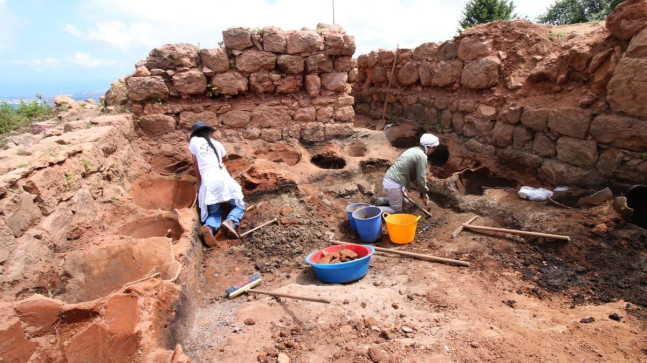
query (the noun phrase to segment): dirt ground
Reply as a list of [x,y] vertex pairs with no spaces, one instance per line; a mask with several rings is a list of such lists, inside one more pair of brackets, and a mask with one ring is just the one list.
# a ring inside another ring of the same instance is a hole
[[[346,284],[326,284],[319,281],[305,261],[306,254],[329,245],[329,239],[358,243],[358,235],[351,231],[345,207],[354,202],[368,202],[372,193],[381,193],[381,178],[388,165],[405,149],[392,147],[387,132],[377,132],[360,126],[370,126],[372,121],[360,118],[354,139],[324,147],[236,145],[230,170],[243,179],[249,208],[241,228],[243,232],[276,217],[280,222],[266,226],[238,241],[221,239],[219,247],[205,250],[200,270],[200,299],[196,303],[196,319],[183,346],[185,353],[197,362],[221,361],[314,362],[346,361],[371,362],[486,361],[647,361],[646,319],[647,315],[647,233],[644,228],[625,223],[609,202],[589,208],[566,209],[518,198],[517,187],[485,188],[483,195],[460,195],[461,206],[451,205],[446,198],[437,198],[429,205],[432,217],[427,219],[416,206],[407,203],[404,212],[421,216],[413,243],[405,245],[391,244],[386,229],[374,246],[426,254],[469,262],[470,268],[415,259],[379,252],[372,256],[366,277]],[[225,288],[258,271],[262,277],[261,289],[331,299],[328,304],[250,294],[231,299],[225,297]],[[473,216],[478,216],[474,224],[571,236],[569,242],[510,234],[463,231],[454,240],[451,233]],[[325,167],[339,167],[340,159],[347,164],[340,170],[322,168],[308,161],[316,160]],[[251,154],[256,155],[251,170],[243,161]],[[445,182],[430,175],[432,186]],[[262,170],[264,178],[252,176]],[[442,167],[432,169],[442,175]]]

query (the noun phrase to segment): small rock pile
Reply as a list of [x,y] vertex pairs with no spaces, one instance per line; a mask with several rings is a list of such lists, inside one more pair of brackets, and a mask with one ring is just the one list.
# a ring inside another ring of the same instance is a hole
[[331,253],[326,251],[322,251],[323,256],[317,263],[324,264],[333,264],[342,262],[346,262],[358,259],[359,258],[358,254],[351,250],[344,247],[337,251]]

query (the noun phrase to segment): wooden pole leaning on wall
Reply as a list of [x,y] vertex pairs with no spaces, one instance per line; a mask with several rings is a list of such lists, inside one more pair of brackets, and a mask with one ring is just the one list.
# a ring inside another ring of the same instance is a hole
[[378,122],[376,126],[376,131],[379,131],[383,129],[387,120],[384,119],[387,105],[391,86],[394,75],[395,68],[399,51],[399,43],[396,47],[396,49],[393,64],[391,74],[389,78],[389,83],[387,89],[386,97],[384,103],[382,115],[381,119]]

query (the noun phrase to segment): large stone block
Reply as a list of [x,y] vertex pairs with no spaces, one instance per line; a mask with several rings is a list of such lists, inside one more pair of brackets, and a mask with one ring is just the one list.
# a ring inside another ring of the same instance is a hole
[[263,50],[278,53],[285,53],[287,50],[287,43],[285,33],[281,28],[273,26],[263,27]]
[[325,125],[324,133],[326,139],[352,136],[354,131],[352,123],[330,123]]
[[491,134],[493,144],[500,147],[506,147],[512,145],[514,131],[515,127],[512,125],[499,121],[498,123],[497,121]]
[[232,110],[221,115],[222,123],[226,126],[234,128],[245,128],[249,124],[251,120],[251,116],[250,112],[241,110]]
[[534,136],[532,131],[521,125],[517,125],[514,129],[513,136],[513,148],[519,150],[526,150],[529,143],[533,140]]
[[486,89],[498,84],[499,78],[499,71],[501,64],[500,59],[492,57],[488,57],[486,58],[482,58],[465,64],[461,77],[461,85],[470,89]]
[[639,31],[647,25],[647,1],[643,0],[629,0],[620,3],[607,17],[606,22],[607,29],[617,38],[625,40],[630,39]]
[[607,86],[607,100],[614,111],[619,112],[624,112],[631,115],[647,118],[647,58],[637,58],[623,57],[617,66],[612,77]]
[[311,53],[323,50],[324,45],[323,40],[315,31],[306,30],[302,31],[294,31],[288,32],[286,39],[287,41],[287,54]]
[[551,159],[545,159],[539,171],[539,177],[549,183],[553,185],[567,184],[568,185],[576,185],[588,187],[594,187],[603,184],[605,180],[600,173],[593,169],[585,169],[563,163],[559,161]]
[[586,137],[591,121],[591,115],[590,111],[577,108],[562,108],[560,109],[550,110],[548,117],[548,127],[553,131],[559,134],[582,139]]
[[249,80],[238,71],[228,71],[228,72],[217,74],[213,76],[211,82],[212,86],[217,87],[218,92],[223,95],[235,95],[246,92],[248,89]]
[[435,60],[439,48],[438,44],[431,42],[427,42],[429,43],[424,43],[415,48],[413,52],[413,59],[418,61],[427,60]]
[[608,144],[620,148],[643,152],[647,152],[647,121],[625,116],[610,114],[604,114],[596,117],[591,124],[589,132],[592,137],[599,143]]
[[493,41],[489,38],[485,39],[481,39],[476,37],[465,36],[467,37],[462,38],[458,46],[458,56],[461,60],[466,61],[470,61],[487,56],[491,53],[493,49],[492,45]]
[[412,61],[407,63],[398,70],[397,76],[398,81],[401,85],[408,86],[415,84],[419,78],[419,73],[418,69],[419,65],[418,62]]
[[292,76],[285,76],[280,78],[276,83],[276,92],[283,94],[294,94],[299,92],[303,86],[303,75],[294,75]]
[[242,50],[249,47],[253,46],[252,38],[252,34],[249,29],[240,27],[234,28],[228,28],[222,32],[223,37],[223,41],[226,48],[234,50]]
[[249,79],[249,89],[253,92],[260,94],[267,93],[273,93],[275,89],[274,79],[275,77],[280,78],[280,75],[276,74],[272,74],[267,71],[261,71],[250,74]]
[[252,114],[252,122],[256,127],[265,128],[281,128],[289,125],[291,118],[284,106],[272,106],[262,105],[255,108]]
[[531,109],[525,108],[522,112],[520,122],[525,126],[535,131],[541,132],[545,132],[547,129],[549,110],[539,109]]
[[277,61],[277,65],[280,71],[284,73],[291,74],[299,74],[303,73],[305,66],[304,60],[302,57],[293,55],[279,55],[276,60]]
[[173,75],[173,83],[174,87],[180,94],[185,95],[190,95],[203,94],[205,93],[207,81],[205,75],[201,71],[195,70],[191,70],[186,72],[177,73]]
[[332,73],[323,74],[321,78],[323,88],[330,91],[339,92],[345,92],[348,78],[348,74],[344,72],[334,72]]
[[455,60],[451,61],[442,61],[438,63],[434,71],[433,83],[441,87],[445,86],[452,85],[458,81],[461,77],[462,67],[463,69],[463,63],[459,60]]
[[338,33],[331,34],[325,34],[325,46],[328,54],[333,55],[346,55],[351,56],[355,53],[356,47],[354,37],[346,34]]
[[200,58],[203,65],[211,70],[216,73],[223,73],[231,68],[230,61],[227,52],[225,48],[215,48],[211,49],[200,49]]
[[168,99],[169,95],[169,90],[161,76],[152,76],[150,77],[132,77],[127,80],[128,97],[133,101],[137,102],[149,100],[158,98],[162,100]]
[[184,43],[180,43],[176,44],[167,44],[161,47],[155,48],[150,52],[146,60],[145,65],[149,70],[158,69],[166,70],[167,69],[173,69],[181,67],[195,68],[198,64],[198,49],[195,45]]
[[569,164],[580,166],[590,166],[596,163],[598,158],[597,147],[597,143],[593,140],[583,140],[566,136],[564,136],[558,139],[556,149],[558,159]]
[[355,115],[355,114],[354,110],[352,106],[345,106],[336,109],[334,115],[334,120],[337,121],[347,122],[348,121],[352,121]]
[[319,53],[308,56],[306,59],[306,70],[311,73],[328,73],[333,71],[334,67],[333,60],[324,54]]
[[270,71],[275,69],[277,60],[277,56],[271,52],[260,51],[255,49],[250,49],[244,51],[236,57],[235,64],[236,62],[236,67],[240,72],[251,73],[262,70],[266,70]]
[[533,145],[533,152],[541,156],[548,157],[554,156],[556,151],[555,147],[555,143],[543,133],[536,133]]
[[302,140],[308,142],[320,142],[325,140],[325,131],[324,133],[325,128],[324,124],[320,122],[311,122],[303,125],[301,135]]

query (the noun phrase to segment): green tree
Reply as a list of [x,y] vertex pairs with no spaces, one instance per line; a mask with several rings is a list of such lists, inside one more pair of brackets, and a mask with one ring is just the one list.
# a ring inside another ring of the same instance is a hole
[[459,31],[462,31],[477,24],[487,23],[496,20],[506,20],[516,17],[516,14],[513,15],[513,11],[515,7],[513,1],[501,0],[470,0],[465,6],[463,13],[463,17],[459,23],[460,27]]
[[608,14],[620,3],[625,0],[557,0],[553,5],[549,7],[545,13],[538,17],[537,21],[543,23],[556,25],[580,23],[605,19]]

